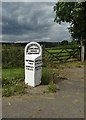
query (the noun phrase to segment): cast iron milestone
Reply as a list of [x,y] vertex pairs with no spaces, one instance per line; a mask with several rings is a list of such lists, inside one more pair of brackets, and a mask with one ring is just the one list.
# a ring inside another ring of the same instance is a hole
[[42,49],[40,45],[36,42],[32,42],[28,43],[25,47],[25,84],[28,84],[30,86],[36,87],[35,86],[40,84],[41,83],[42,69]]

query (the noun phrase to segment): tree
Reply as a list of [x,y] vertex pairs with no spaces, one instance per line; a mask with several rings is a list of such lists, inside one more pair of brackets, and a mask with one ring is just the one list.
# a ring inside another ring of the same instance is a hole
[[68,41],[67,40],[63,40],[61,43],[61,45],[68,45]]
[[69,22],[70,26],[68,29],[69,29],[69,33],[70,32],[72,37],[81,41],[86,39],[86,34],[85,36],[86,32],[86,21],[85,23],[86,19],[86,2],[57,2],[54,7],[54,10],[56,14],[54,21],[60,24],[62,23],[60,22]]
[[85,23],[86,19],[86,2],[79,2],[81,3],[75,2],[58,2],[54,7],[54,12],[55,10],[56,14],[54,21],[60,24],[62,23],[60,22],[69,22],[70,24],[70,28],[68,28],[70,33],[71,33],[72,37],[78,39],[82,39],[80,38],[85,39],[86,39],[86,34],[85,36],[86,28],[86,21]]

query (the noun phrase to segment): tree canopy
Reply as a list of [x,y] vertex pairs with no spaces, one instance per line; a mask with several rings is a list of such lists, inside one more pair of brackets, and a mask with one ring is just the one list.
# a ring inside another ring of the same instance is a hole
[[70,23],[69,32],[70,32],[72,37],[78,39],[86,39],[86,34],[85,36],[86,32],[86,2],[57,2],[54,7],[55,14],[55,18],[54,21],[60,24],[62,23],[60,22],[68,22]]

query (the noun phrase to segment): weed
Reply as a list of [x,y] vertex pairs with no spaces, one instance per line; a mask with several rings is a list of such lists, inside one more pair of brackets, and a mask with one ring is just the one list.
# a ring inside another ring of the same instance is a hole
[[42,75],[41,84],[44,85],[48,85],[50,81],[50,76],[48,68],[44,67],[43,66]]
[[58,69],[53,68],[48,66],[49,67],[43,67],[42,74],[41,84],[44,85],[48,85],[52,80],[54,83],[55,79],[57,79],[57,75],[58,77],[59,73]]
[[56,84],[52,83],[54,82],[49,82],[51,83],[49,84],[47,90],[49,91],[47,92],[55,93],[57,91],[57,87]]
[[55,84],[52,80],[47,87],[47,90],[44,90],[43,93],[56,93],[58,89],[59,90],[60,90],[56,84]]
[[13,91],[12,87],[7,87],[3,89],[2,90],[2,96],[4,96],[8,97],[14,95],[14,91]]
[[22,82],[24,82],[24,70],[21,68],[13,68],[9,69],[3,69],[2,72],[3,73],[2,76],[2,96],[6,96],[7,97],[17,94],[25,94],[26,92],[25,87],[26,89],[26,85]]
[[16,84],[14,87],[14,92],[17,94],[25,94],[26,93],[25,88],[23,84]]

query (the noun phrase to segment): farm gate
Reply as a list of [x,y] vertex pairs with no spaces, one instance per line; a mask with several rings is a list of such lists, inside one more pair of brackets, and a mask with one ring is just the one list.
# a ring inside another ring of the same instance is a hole
[[47,61],[51,61],[57,63],[62,62],[60,63],[71,61],[80,61],[80,51],[81,47],[80,46],[78,47],[64,47],[50,48],[44,48],[43,51],[43,59]]

